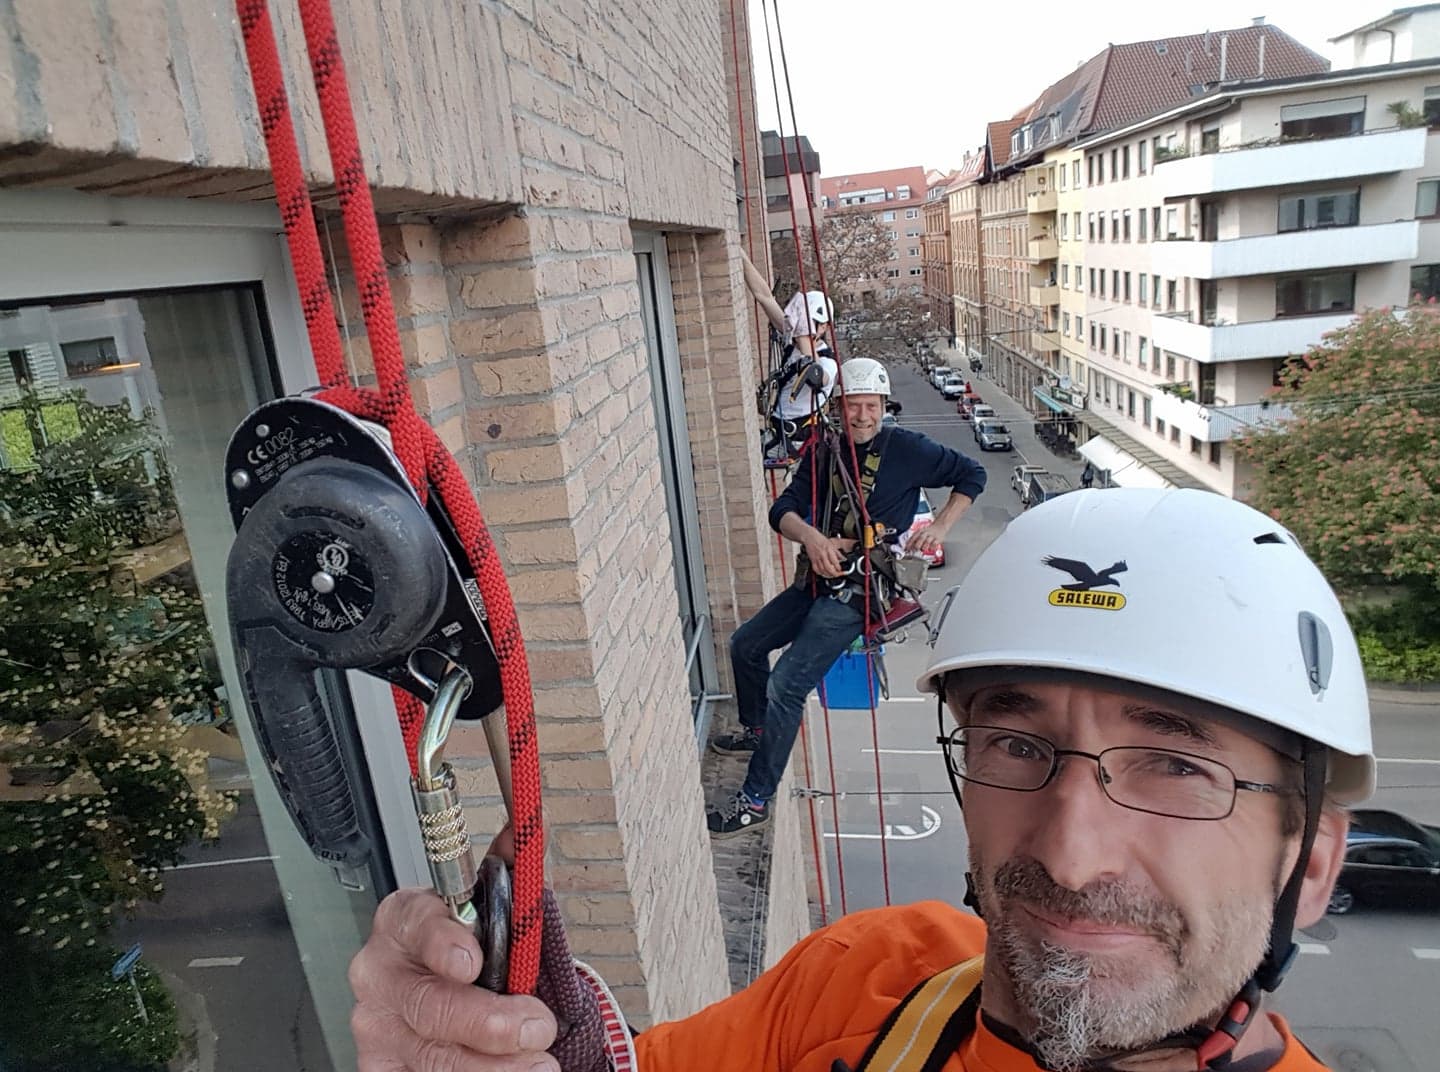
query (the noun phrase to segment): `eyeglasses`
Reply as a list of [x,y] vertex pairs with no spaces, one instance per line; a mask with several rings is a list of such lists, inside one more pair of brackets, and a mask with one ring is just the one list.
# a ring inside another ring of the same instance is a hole
[[989,726],[967,726],[935,739],[942,745],[951,776],[972,784],[1023,792],[1037,792],[1051,783],[1064,757],[1075,756],[1096,761],[1100,789],[1116,805],[1146,813],[1193,820],[1221,820],[1232,814],[1238,790],[1293,796],[1294,790],[1282,786],[1238,779],[1227,765],[1212,759],[1169,749],[1132,746],[1111,747],[1097,754],[1059,747],[1043,737],[1011,729]]

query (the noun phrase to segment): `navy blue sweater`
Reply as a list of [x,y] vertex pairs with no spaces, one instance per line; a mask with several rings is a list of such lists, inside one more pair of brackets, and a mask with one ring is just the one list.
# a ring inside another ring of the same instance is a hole
[[[881,522],[890,530],[902,534],[912,524],[922,488],[950,487],[955,492],[976,500],[986,485],[987,472],[980,463],[917,432],[901,427],[888,427],[867,445],[856,447],[862,464],[868,449],[879,449],[881,459],[866,506],[871,522]],[[769,511],[769,524],[778,533],[783,516],[792,512],[810,520],[812,501],[811,455],[815,446],[808,447],[797,461],[791,481],[777,498]],[[823,517],[829,484],[823,451],[817,469],[820,484],[817,499]],[[849,469],[852,464],[848,440],[841,440],[843,464]]]

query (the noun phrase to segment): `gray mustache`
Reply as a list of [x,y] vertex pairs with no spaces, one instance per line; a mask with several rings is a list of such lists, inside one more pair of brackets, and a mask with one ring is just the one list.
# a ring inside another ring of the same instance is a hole
[[1148,932],[1162,938],[1178,952],[1188,934],[1185,918],[1178,907],[1149,893],[1137,889],[1120,880],[1097,880],[1078,890],[1067,889],[1056,883],[1042,864],[1032,858],[1024,857],[1007,861],[995,870],[994,889],[1001,899],[1030,905],[1047,914],[1109,926],[1122,927]]

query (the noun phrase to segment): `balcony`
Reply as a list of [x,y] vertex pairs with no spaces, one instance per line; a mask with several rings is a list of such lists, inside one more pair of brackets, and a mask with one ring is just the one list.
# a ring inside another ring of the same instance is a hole
[[1047,233],[1030,238],[1028,245],[1028,259],[1033,262],[1037,262],[1056,259],[1058,255],[1058,242],[1052,233]]
[[1031,283],[1029,290],[1029,303],[1034,306],[1046,307],[1059,304],[1061,300],[1059,287],[1054,281],[1043,283]]
[[1158,163],[1154,173],[1156,186],[1167,200],[1221,192],[1257,189],[1293,184],[1302,174],[1307,182],[1330,181],[1399,172],[1424,166],[1427,130],[1423,128],[1393,129],[1353,136],[1242,147],[1206,154],[1174,158]]
[[1207,406],[1160,389],[1151,397],[1152,413],[1156,419],[1163,420],[1171,427],[1179,428],[1183,437],[1192,436],[1204,443],[1223,442],[1238,436],[1251,428],[1279,423],[1292,417],[1291,411],[1286,407],[1258,402],[1239,405],[1218,404]]
[[1156,274],[1171,278],[1187,276],[1204,280],[1327,269],[1347,266],[1413,260],[1418,252],[1419,223],[1413,219],[1389,223],[1339,227],[1261,235],[1210,242],[1173,239],[1152,245],[1152,263]]
[[1038,355],[1058,354],[1060,350],[1060,340],[1058,331],[1052,330],[1031,332],[1031,349]]
[[1302,354],[1321,342],[1324,335],[1347,325],[1353,318],[1353,313],[1290,317],[1239,324],[1207,326],[1176,316],[1154,316],[1151,327],[1154,346],[1204,363],[1215,363]]
[[1057,210],[1058,199],[1057,192],[1054,188],[1043,188],[1031,190],[1027,193],[1027,210],[1029,214],[1041,214],[1052,213]]

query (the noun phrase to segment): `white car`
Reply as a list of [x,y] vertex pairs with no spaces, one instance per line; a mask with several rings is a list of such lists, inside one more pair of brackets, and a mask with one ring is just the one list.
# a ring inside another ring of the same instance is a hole
[[954,374],[954,371],[947,366],[940,365],[931,369],[929,376],[932,386],[938,389],[942,386],[944,382]]
[[[914,534],[933,523],[934,513],[926,493],[921,489],[919,500],[912,524],[900,538],[900,546],[903,551]],[[943,545],[932,552],[920,552],[919,556],[932,567],[941,567],[946,563]]]
[[964,392],[965,381],[959,377],[952,377],[945,380],[941,388],[942,396],[947,399],[955,399],[960,397]]
[[1046,473],[1045,467],[1039,465],[1021,464],[1013,467],[1010,480],[1011,488],[1021,498],[1022,504],[1027,500],[1030,477],[1035,474]]

